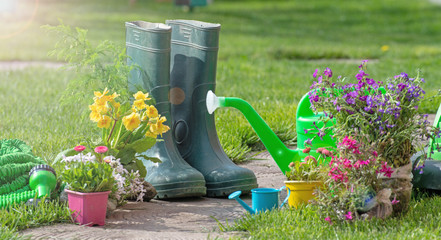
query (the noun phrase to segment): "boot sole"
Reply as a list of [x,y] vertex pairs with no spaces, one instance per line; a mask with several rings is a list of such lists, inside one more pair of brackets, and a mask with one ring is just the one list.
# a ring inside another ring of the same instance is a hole
[[206,195],[206,189],[204,181],[190,181],[188,182],[180,182],[156,185],[154,186],[157,192],[156,199],[169,199],[173,198],[196,197],[201,197]]
[[247,179],[243,179],[228,181],[212,183],[208,183],[206,184],[207,188],[207,197],[227,197],[232,193],[239,190],[243,192],[244,193],[250,193],[252,189],[259,187],[256,181],[256,178],[249,178]]

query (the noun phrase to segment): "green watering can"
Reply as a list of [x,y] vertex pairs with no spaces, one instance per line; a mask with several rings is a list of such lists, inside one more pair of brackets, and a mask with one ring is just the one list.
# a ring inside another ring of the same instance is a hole
[[[312,139],[316,134],[315,132],[309,130],[323,127],[324,123],[318,120],[324,113],[315,114],[310,108],[310,104],[308,94],[305,94],[300,101],[297,110],[296,118],[297,144],[298,148],[294,150],[287,148],[249,103],[239,98],[229,97],[217,97],[212,91],[208,91],[206,99],[206,105],[209,113],[212,114],[218,107],[232,107],[237,109],[242,112],[253,128],[275,161],[282,172],[285,173],[289,170],[288,164],[294,161],[302,161],[300,160],[308,155],[302,152],[306,147],[304,142],[308,139]],[[322,138],[316,137],[311,143],[311,155],[317,157],[318,155],[315,150],[321,147],[335,147],[336,145],[335,141],[329,136],[333,134],[328,134]],[[326,127],[330,127],[334,124],[333,121],[329,121]]]
[[[441,190],[441,152],[437,148],[438,143],[441,147],[441,138],[435,138],[435,140],[430,139],[428,146],[424,151],[420,151],[411,157],[413,164],[413,178],[412,183],[415,188],[420,188],[437,191]],[[433,123],[433,127],[441,128],[441,105],[440,105],[437,112]],[[429,153],[432,152],[429,159],[424,159],[425,153]],[[420,160],[424,160],[424,167],[418,167]]]

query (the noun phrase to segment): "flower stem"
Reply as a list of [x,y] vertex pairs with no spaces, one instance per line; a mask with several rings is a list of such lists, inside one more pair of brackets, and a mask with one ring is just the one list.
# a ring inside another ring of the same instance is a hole
[[116,148],[118,142],[121,134],[122,129],[122,125],[124,124],[121,124],[119,129],[117,137],[114,145],[113,148]]
[[114,123],[111,130],[109,135],[107,139],[107,142],[108,144],[112,135],[117,122],[116,118],[115,120],[114,118]]

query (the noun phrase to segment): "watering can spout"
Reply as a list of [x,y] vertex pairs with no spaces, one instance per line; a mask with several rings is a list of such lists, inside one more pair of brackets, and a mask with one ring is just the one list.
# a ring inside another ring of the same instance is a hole
[[222,98],[217,97],[211,90],[209,91],[208,92],[206,98],[206,103],[207,109],[210,115],[211,114],[215,111],[215,110],[221,106],[221,100]]
[[251,214],[255,214],[257,212],[253,209],[241,199],[239,198],[242,192],[240,191],[236,191],[229,195],[228,199],[234,199],[244,208]]
[[260,139],[267,149],[283,173],[289,170],[288,165],[293,161],[300,161],[301,159],[298,151],[287,148],[274,132],[270,128],[249,103],[239,98],[229,97],[217,97],[213,92],[209,91],[206,98],[206,103],[207,109],[210,114],[220,107],[232,107],[241,111],[257,134]]

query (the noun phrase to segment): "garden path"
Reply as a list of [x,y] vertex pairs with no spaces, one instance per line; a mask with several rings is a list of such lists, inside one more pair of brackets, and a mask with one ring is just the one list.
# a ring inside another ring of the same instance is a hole
[[[238,219],[246,212],[236,201],[227,199],[215,198],[192,198],[169,201],[156,200],[139,203],[131,202],[115,211],[112,216],[106,219],[106,226],[97,227],[84,227],[72,224],[60,224],[32,229],[28,229],[21,232],[22,235],[32,235],[31,239],[206,239],[223,238],[227,239],[233,235],[239,235],[242,233],[236,232],[232,232],[224,233],[220,232],[215,218],[224,225],[227,219],[230,224]],[[279,188],[283,186],[284,176],[270,156],[266,151],[256,156],[257,160],[247,162],[241,166],[252,170],[255,174],[258,180],[259,187],[264,187]],[[251,200],[250,196],[242,196],[241,198],[251,206]],[[284,198],[287,192],[283,192],[281,197]]]
[[21,70],[28,67],[39,67],[54,68],[58,68],[66,64],[61,62],[41,61],[0,61],[0,71],[17,70]]

